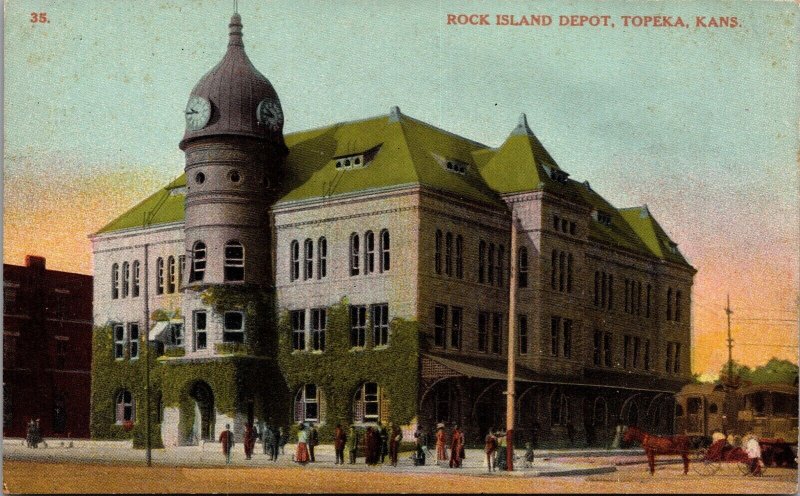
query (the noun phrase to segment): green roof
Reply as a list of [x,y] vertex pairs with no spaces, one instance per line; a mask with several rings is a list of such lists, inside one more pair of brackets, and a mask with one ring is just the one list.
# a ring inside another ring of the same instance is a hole
[[[611,216],[610,226],[598,221],[590,222],[590,238],[641,254],[689,265],[671,240],[645,207],[618,210],[588,186],[569,179],[530,129],[523,113],[518,125],[499,148],[494,149],[401,114],[395,106],[389,115],[334,125],[287,135],[285,139],[289,152],[281,187],[284,192],[278,203],[283,203],[341,196],[402,186],[420,185],[468,200],[506,208],[500,196],[529,191],[544,191]],[[182,175],[99,230],[98,234],[127,229],[182,221],[184,217],[186,175]],[[344,161],[359,156],[361,164],[343,167]]]

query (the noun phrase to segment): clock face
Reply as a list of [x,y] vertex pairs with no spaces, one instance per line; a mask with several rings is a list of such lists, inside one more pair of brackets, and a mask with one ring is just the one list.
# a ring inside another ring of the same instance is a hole
[[256,109],[258,124],[266,126],[273,131],[278,131],[282,128],[283,122],[283,114],[279,103],[275,100],[267,98],[261,101]]
[[206,126],[210,118],[211,112],[211,105],[209,101],[202,97],[198,96],[192,96],[189,100],[186,107],[185,113],[187,128],[190,130],[199,130]]

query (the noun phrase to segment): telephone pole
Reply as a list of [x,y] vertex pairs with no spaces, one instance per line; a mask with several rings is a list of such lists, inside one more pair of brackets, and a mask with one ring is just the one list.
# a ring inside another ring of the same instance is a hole
[[511,231],[510,265],[509,278],[509,306],[508,329],[508,372],[506,398],[507,402],[506,407],[506,428],[507,452],[506,457],[507,471],[513,471],[515,408],[515,383],[516,319],[517,268],[518,260],[516,216],[512,214]]
[[733,342],[731,334],[731,316],[733,312],[730,307],[730,297],[728,293],[727,298],[727,305],[725,309],[727,317],[727,331],[728,353],[729,357],[728,362],[728,377],[727,384],[730,388],[734,383],[733,374],[733,367],[732,354]]

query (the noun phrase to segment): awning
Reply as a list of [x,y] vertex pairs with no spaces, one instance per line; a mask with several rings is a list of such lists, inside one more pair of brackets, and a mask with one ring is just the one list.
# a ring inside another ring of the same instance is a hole
[[149,341],[156,341],[164,332],[168,327],[170,323],[166,321],[158,321],[151,329],[149,332],[149,338],[148,336]]
[[[471,364],[425,354],[424,357],[429,359],[443,366],[460,375],[470,378],[476,378],[507,381],[507,377],[506,373]],[[528,380],[518,377],[515,379],[519,382],[532,382]]]

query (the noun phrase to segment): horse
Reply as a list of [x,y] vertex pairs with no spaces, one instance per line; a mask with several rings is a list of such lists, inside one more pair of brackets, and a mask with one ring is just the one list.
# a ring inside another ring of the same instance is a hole
[[654,476],[655,466],[655,454],[677,454],[681,455],[684,467],[684,475],[688,474],[689,464],[690,441],[689,437],[681,435],[673,436],[657,436],[651,435],[634,426],[630,426],[625,429],[624,438],[625,442],[635,441],[641,444],[646,454],[648,461],[650,473]]

